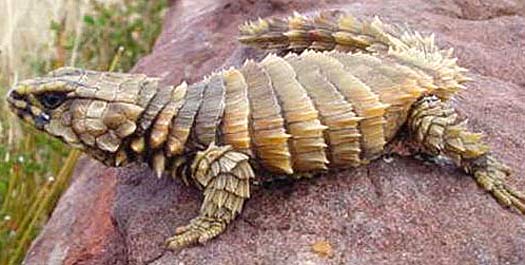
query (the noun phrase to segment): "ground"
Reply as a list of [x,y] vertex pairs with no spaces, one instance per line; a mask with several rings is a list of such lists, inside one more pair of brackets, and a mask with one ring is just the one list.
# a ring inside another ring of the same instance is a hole
[[[163,242],[174,230],[197,214],[200,201],[199,192],[167,177],[160,180],[145,166],[130,166],[120,169],[109,169],[90,159],[84,157],[77,167],[74,180],[41,235],[34,243],[25,261],[29,264],[370,264],[525,264],[525,217],[502,207],[488,194],[481,190],[472,178],[451,166],[425,163],[410,157],[395,157],[391,163],[379,160],[364,167],[291,184],[256,188],[244,211],[225,233],[206,245],[188,248],[176,253],[163,249]],[[445,47],[454,47],[461,65],[471,69],[470,76],[476,80],[452,103],[470,118],[470,128],[484,133],[495,154],[515,169],[512,182],[525,191],[525,138],[525,9],[525,4],[519,0],[493,1],[484,0],[324,1],[305,0],[301,1],[284,0],[262,1],[207,0],[203,1],[180,0],[173,2],[160,37],[153,52],[138,63],[134,71],[163,77],[165,83],[176,83],[183,79],[193,82],[213,70],[240,64],[246,57],[259,57],[260,53],[242,47],[234,41],[238,25],[247,19],[272,15],[290,14],[293,10],[309,12],[319,9],[343,9],[361,17],[379,15],[389,22],[405,22],[424,33],[435,32],[438,43]]]

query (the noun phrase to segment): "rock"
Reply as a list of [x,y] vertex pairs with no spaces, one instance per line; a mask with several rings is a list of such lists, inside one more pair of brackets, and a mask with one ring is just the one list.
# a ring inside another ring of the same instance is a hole
[[[473,179],[453,167],[426,164],[412,158],[395,157],[391,164],[380,160],[368,166],[291,184],[256,188],[244,211],[225,233],[206,245],[188,248],[176,253],[164,250],[163,241],[174,232],[174,228],[187,222],[197,214],[200,201],[199,192],[167,177],[158,180],[146,166],[136,165],[120,169],[109,169],[84,157],[77,167],[73,183],[60,201],[47,226],[33,245],[25,260],[25,264],[525,264],[525,217],[502,207],[488,194],[480,189]],[[164,77],[165,83],[177,83],[182,80],[195,81],[214,70],[240,64],[248,57],[260,57],[262,53],[241,47],[235,40],[238,25],[250,18],[289,14],[294,10],[305,12],[330,8],[344,9],[361,17],[379,15],[389,22],[405,22],[424,33],[434,32],[441,46],[454,47],[462,65],[471,69],[471,76],[475,79],[454,103],[471,118],[470,128],[484,132],[495,153],[516,171],[512,182],[524,189],[525,155],[525,36],[525,8],[522,0],[490,1],[468,0],[463,1],[445,0],[432,1],[416,0],[390,1],[386,0],[316,1],[181,0],[174,1],[165,21],[164,30],[151,54],[140,61],[133,71]],[[320,255],[312,250],[312,244],[323,240],[334,252],[330,255]]]

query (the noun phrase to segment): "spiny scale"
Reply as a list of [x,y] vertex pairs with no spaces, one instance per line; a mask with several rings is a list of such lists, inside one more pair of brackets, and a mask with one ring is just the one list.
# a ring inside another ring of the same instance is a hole
[[[348,54],[334,51],[330,52],[306,51],[298,55],[294,53],[283,58],[271,54],[259,63],[248,61],[243,67],[216,73],[200,82],[188,87],[182,85],[173,89],[172,98],[158,113],[157,118],[153,120],[148,139],[153,169],[160,175],[169,163],[168,158],[194,148],[202,150],[212,143],[231,145],[234,149],[248,155],[270,172],[287,174],[325,170],[331,167],[345,167],[358,166],[375,158],[383,152],[385,144],[390,140],[405,121],[410,106],[423,94],[432,92],[432,86],[423,87],[429,76],[408,69],[394,59],[383,59],[364,54]],[[131,142],[131,149],[139,154],[144,150],[144,141],[140,138]],[[174,117],[168,127],[166,117]]]
[[[45,78],[24,82],[8,96],[10,106],[16,110],[19,116],[37,125],[41,119],[49,121],[43,129],[73,146],[81,146],[87,152],[108,165],[123,165],[134,160],[146,161],[159,177],[167,170],[187,182],[191,181],[204,189],[204,199],[199,215],[187,225],[176,229],[176,235],[168,240],[169,247],[178,248],[193,243],[206,241],[220,234],[241,210],[246,199],[250,198],[250,184],[256,176],[266,176],[262,169],[278,175],[312,176],[314,172],[339,167],[358,167],[381,155],[386,145],[405,123],[409,139],[429,155],[444,155],[473,176],[482,187],[493,194],[503,205],[512,206],[525,213],[525,196],[504,181],[510,170],[491,156],[487,146],[480,141],[481,135],[467,131],[466,124],[446,101],[463,87],[465,69],[458,66],[451,50],[441,50],[435,46],[433,36],[425,37],[416,32],[384,24],[378,19],[363,21],[334,11],[308,18],[297,14],[287,19],[272,18],[248,23],[241,28],[241,41],[258,47],[299,52],[282,57],[271,54],[259,62],[249,60],[240,68],[214,73],[196,84],[160,87],[158,79],[140,75],[103,73],[91,71],[62,69]],[[55,109],[39,108],[41,93],[66,93],[73,96]]]
[[359,121],[363,119],[356,116],[351,105],[334,85],[324,76],[320,66],[316,64],[323,55],[318,53],[307,53],[302,56],[290,55],[284,58],[290,63],[297,73],[297,79],[305,89],[319,111],[319,116],[321,123],[327,126],[326,135],[326,143],[331,147],[326,150],[330,155],[330,160],[334,166],[352,165],[359,166],[360,144],[359,140],[361,136],[357,128]]
[[429,75],[433,80],[432,84],[436,89],[432,92],[442,99],[448,99],[462,88],[462,83],[470,79],[463,74],[467,71],[456,64],[456,59],[452,54],[452,49],[446,50],[441,50],[435,44],[434,35],[424,36],[409,29],[383,23],[379,18],[368,21],[362,21],[348,14],[338,11],[324,11],[312,17],[307,17],[296,13],[287,19],[271,18],[246,23],[240,27],[241,36],[238,38],[240,42],[263,49],[282,51],[293,51],[298,52],[308,49],[323,51],[338,50],[345,52],[361,52],[371,53],[374,57],[394,60],[399,64],[407,67],[421,75]]
[[290,151],[288,145],[288,139],[291,135],[286,133],[284,126],[284,119],[282,115],[281,107],[278,102],[269,76],[265,70],[256,63],[252,61],[248,61],[240,70],[246,80],[250,111],[250,138],[253,145],[253,152],[263,165],[272,171],[288,173],[289,174],[293,173]]
[[260,63],[268,74],[271,80],[272,85],[282,109],[284,120],[285,129],[291,136],[288,143],[292,157],[292,168],[302,171],[325,169],[328,161],[324,150],[327,146],[322,132],[328,127],[322,125],[319,120],[318,113],[302,85],[296,79],[295,71],[291,65],[282,58],[273,55],[269,55]]
[[[406,120],[410,108],[417,99],[426,94],[434,94],[445,100],[462,88],[464,69],[458,66],[450,51],[439,50],[434,44],[433,36],[423,37],[419,33],[400,29],[384,24],[379,19],[363,21],[335,12],[326,12],[313,17],[307,17],[297,14],[287,19],[272,18],[249,23],[241,27],[241,41],[258,47],[301,52],[281,57],[271,54],[259,62],[248,60],[242,67],[214,73],[195,84],[160,87],[159,80],[141,75],[105,74],[98,75],[88,71],[83,77],[86,84],[92,86],[79,91],[80,99],[75,101],[69,112],[74,121],[71,126],[52,119],[49,128],[72,143],[81,141],[93,149],[92,153],[105,155],[115,164],[122,165],[134,159],[145,160],[160,177],[165,170],[179,170],[181,156],[189,162],[194,154],[212,145],[227,146],[250,157],[250,162],[275,174],[288,174],[321,171],[336,167],[356,167],[378,157]],[[226,199],[220,196],[217,202],[221,206]],[[219,181],[221,190],[226,187]],[[53,89],[51,85],[41,90]],[[345,52],[335,50],[342,47]]]
[[[353,167],[361,165],[381,155],[386,144],[390,141],[405,122],[412,104],[423,95],[436,94],[446,100],[462,87],[464,69],[456,65],[449,51],[439,50],[434,44],[434,36],[424,37],[415,32],[403,31],[382,23],[379,19],[364,21],[336,12],[325,12],[313,17],[307,17],[297,14],[287,19],[272,18],[249,23],[241,27],[241,41],[259,47],[303,52],[282,57],[270,54],[260,62],[248,61],[241,67],[215,73],[195,84],[163,88],[157,94],[145,93],[148,102],[138,123],[137,137],[129,142],[129,151],[148,161],[158,175],[172,166],[174,158],[207,148],[210,144],[230,145],[236,150],[251,157],[253,161],[272,173],[287,174],[325,170],[331,167]],[[114,161],[121,164],[134,155],[120,152]],[[135,128],[122,126],[123,134]],[[337,47],[344,47],[347,52],[333,51]]]

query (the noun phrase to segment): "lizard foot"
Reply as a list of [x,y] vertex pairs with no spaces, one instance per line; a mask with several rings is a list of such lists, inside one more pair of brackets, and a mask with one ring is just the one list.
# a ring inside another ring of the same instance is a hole
[[485,166],[474,171],[474,176],[477,182],[486,190],[492,193],[495,198],[502,204],[509,207],[514,207],[519,210],[523,214],[525,214],[525,194],[512,187],[505,182],[505,178],[510,175],[510,171],[508,167],[489,157],[485,163]]
[[226,227],[226,223],[223,220],[207,217],[200,216],[193,219],[188,225],[182,226],[177,228],[175,232],[175,236],[168,238],[166,242],[167,248],[174,250],[179,249],[198,243],[203,243],[215,237],[219,234],[224,231]]

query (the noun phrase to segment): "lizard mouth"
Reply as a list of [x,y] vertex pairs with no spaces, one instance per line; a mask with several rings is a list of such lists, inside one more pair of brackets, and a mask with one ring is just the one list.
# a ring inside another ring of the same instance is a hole
[[31,105],[29,100],[24,96],[19,93],[13,88],[8,92],[7,97],[8,106],[11,110],[14,113],[21,119],[37,128],[37,129],[42,130],[44,129],[44,126],[50,122],[50,115],[43,111],[39,108]]

